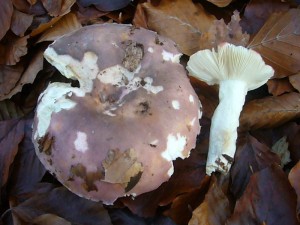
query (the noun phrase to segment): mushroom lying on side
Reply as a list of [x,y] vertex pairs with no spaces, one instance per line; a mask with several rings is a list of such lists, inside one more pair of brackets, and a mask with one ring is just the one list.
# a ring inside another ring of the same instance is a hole
[[231,167],[236,149],[237,132],[237,128],[239,124],[239,116],[245,101],[247,91],[255,89],[266,83],[269,78],[273,75],[274,71],[270,66],[266,65],[260,55],[254,51],[240,46],[236,46],[226,43],[219,45],[217,51],[203,50],[196,53],[190,57],[187,68],[191,75],[205,82],[210,85],[219,84],[219,104],[216,109],[212,118],[211,123],[209,146],[209,151],[207,160],[206,171],[208,175],[215,171],[227,173]]
[[199,119],[201,116],[200,103],[188,79],[184,68],[179,62],[180,55],[173,42],[145,29],[136,29],[130,25],[104,24],[88,26],[62,37],[49,46],[45,52],[44,57],[61,72],[65,77],[79,81],[79,87],[74,87],[65,83],[51,83],[40,96],[33,125],[33,140],[38,157],[47,169],[63,184],[78,195],[96,201],[100,200],[107,204],[111,204],[119,197],[127,195],[138,195],[155,189],[170,178],[173,172],[173,166],[172,159],[188,157],[191,149],[195,147],[197,135],[200,131]]

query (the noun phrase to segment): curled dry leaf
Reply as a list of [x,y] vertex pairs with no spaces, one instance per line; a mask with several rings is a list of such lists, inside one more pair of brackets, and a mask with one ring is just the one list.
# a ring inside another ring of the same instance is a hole
[[41,0],[42,3],[45,8],[48,12],[49,15],[55,17],[62,16],[70,12],[70,10],[72,6],[76,1],[77,0],[61,0],[53,1],[45,0]]
[[[0,79],[1,82],[1,77],[2,76],[6,79],[11,79],[11,83],[8,89],[8,87],[5,86],[10,83],[9,82],[5,82],[1,83],[0,81],[0,86],[3,85],[3,89],[7,88],[5,89],[8,90],[1,95],[1,91],[0,94],[0,100],[11,98],[12,96],[21,91],[23,86],[26,84],[33,83],[39,71],[43,69],[43,51],[41,50],[37,50],[37,54],[33,55],[31,60],[29,63],[27,68],[23,71],[23,67],[22,66],[14,67],[7,67],[9,66],[4,67],[5,69],[1,75],[1,71],[0,72]],[[10,78],[8,77],[11,76]]]
[[0,58],[0,64],[11,65],[15,65],[19,62],[21,57],[27,54],[27,41],[29,37],[29,35],[22,37],[18,37],[12,34],[7,34],[0,44],[0,50],[2,56],[4,56]]
[[0,121],[6,120],[19,118],[23,116],[24,114],[24,113],[15,103],[10,100],[3,100],[5,101],[0,101]]
[[208,31],[204,32],[201,36],[199,43],[200,47],[200,49],[207,49],[216,48],[220,43],[225,42],[226,42],[241,46],[245,46],[248,44],[249,38],[250,36],[246,33],[243,32],[241,27],[239,23],[240,19],[239,12],[235,10],[231,18],[231,21],[226,25],[223,19],[219,20],[214,20]]
[[261,99],[254,100],[249,102],[245,105],[241,114],[240,121],[240,130],[244,130],[264,128],[273,128],[283,124],[293,119],[300,117],[300,94],[295,92],[290,93],[286,94],[276,97],[272,96],[273,97],[268,97]]
[[0,3],[0,39],[1,40],[9,29],[10,28],[11,20],[13,13],[13,5],[11,0],[1,0]]
[[20,219],[21,222],[30,223],[39,217],[46,214],[52,214],[62,218],[68,221],[72,224],[78,224],[99,225],[97,224],[112,225],[108,214],[106,210],[100,202],[96,202],[90,201],[75,195],[69,191],[64,187],[57,187],[51,184],[47,183],[40,183],[32,192],[27,194],[27,199],[23,202],[17,206],[11,209],[13,214]]
[[226,224],[231,225],[260,224],[285,224],[294,225],[299,224],[296,217],[296,195],[288,180],[286,175],[282,170],[279,165],[272,165],[252,175],[245,191],[242,197],[236,203],[233,215]]
[[147,18],[145,14],[145,12],[143,8],[142,4],[138,4],[136,10],[133,20],[133,24],[137,27],[142,27],[146,29],[149,29],[147,23]]
[[20,36],[24,36],[25,33],[32,23],[33,19],[33,15],[30,15],[19,11],[15,9],[13,13],[11,24],[11,30],[15,35]]
[[178,1],[166,0],[162,0],[157,7],[148,2],[142,4],[141,6],[145,13],[147,20],[147,24],[148,28],[155,31],[164,36],[168,37],[174,41],[178,46],[181,51],[185,54],[190,55],[199,50],[199,46],[198,42],[200,37],[202,33],[208,30],[215,18],[213,15],[209,15],[199,3],[194,3],[190,0],[182,0]]
[[69,13],[66,15],[44,32],[37,42],[38,43],[44,41],[53,41],[67,33],[74,31],[82,27],[75,14],[71,13]]
[[290,82],[289,77],[284,77],[286,78],[276,79],[272,79],[267,82],[268,90],[273,96],[277,96],[281,95],[285,93],[289,93],[295,91],[295,89]]
[[61,15],[60,17],[56,17],[52,18],[47,22],[46,23],[42,23],[35,29],[31,32],[30,36],[34,36],[33,37],[42,33],[53,26],[55,23],[59,21],[62,17]]
[[7,98],[6,96],[10,93],[10,92],[16,85],[21,76],[24,69],[22,65],[11,66],[1,65],[0,66],[0,101]]
[[193,213],[192,217],[189,222],[188,225],[223,225],[230,215],[231,211],[230,209],[230,205],[229,201],[227,197],[223,192],[222,188],[218,185],[217,180],[217,179],[214,175],[211,180],[210,188],[209,189],[205,196],[205,198],[203,202],[193,211]]
[[[30,0],[9,0],[12,1],[13,5],[17,10],[27,14],[38,16],[43,15],[47,12],[40,1]],[[35,4],[32,4],[33,3]]]
[[299,183],[300,177],[300,161],[298,161],[298,162],[291,170],[288,176],[289,181],[292,186],[294,189],[297,195],[297,212],[298,220],[300,220],[300,181]]
[[260,53],[266,63],[273,67],[275,71],[275,77],[280,78],[292,75],[300,71],[300,9],[291,9],[285,13],[280,13],[272,14],[261,29],[255,36],[251,42],[248,47]]
[[10,167],[13,162],[16,155],[18,151],[19,145],[18,147],[19,144],[22,140],[24,136],[24,120],[14,119],[12,120],[0,121],[0,144],[1,148],[0,155],[1,160],[0,161],[0,167],[1,175],[0,180],[1,194],[1,198],[3,194],[2,191],[3,186],[5,186],[7,182],[9,175]]
[[280,165],[280,158],[275,153],[271,152],[271,149],[266,145],[260,142],[255,138],[249,135],[246,135],[245,139],[240,138],[239,143],[235,157],[234,163],[231,170],[231,185],[230,187],[231,191],[236,198],[239,198],[243,193],[247,185],[252,174],[265,168],[269,166],[274,163],[275,164]]
[[289,81],[292,86],[299,92],[300,92],[300,73],[290,76],[289,77]]
[[232,1],[233,0],[206,0],[208,1],[219,7],[225,7],[229,5]]

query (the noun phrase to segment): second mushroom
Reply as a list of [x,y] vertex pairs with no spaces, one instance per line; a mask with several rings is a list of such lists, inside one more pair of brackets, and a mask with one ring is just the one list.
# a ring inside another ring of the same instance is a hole
[[245,101],[245,97],[248,91],[255,89],[266,83],[269,78],[274,74],[273,68],[265,64],[261,56],[256,52],[241,46],[236,46],[228,43],[224,43],[218,46],[217,50],[203,50],[196,53],[190,57],[187,68],[191,75],[210,85],[219,84],[219,104],[216,109],[212,118],[211,122],[209,150],[206,167],[206,172],[209,176],[213,171],[219,171],[223,173],[227,173],[231,167],[236,149],[237,131],[239,124],[239,117]]

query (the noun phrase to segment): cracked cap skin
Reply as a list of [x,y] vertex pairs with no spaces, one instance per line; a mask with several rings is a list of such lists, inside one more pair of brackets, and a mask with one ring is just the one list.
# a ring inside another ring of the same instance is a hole
[[63,185],[79,196],[96,201],[101,201],[106,204],[111,204],[119,197],[130,195],[135,196],[155,189],[170,178],[174,170],[173,165],[173,159],[188,157],[191,149],[195,148],[196,138],[200,131],[201,104],[190,83],[185,70],[179,61],[181,55],[172,41],[162,37],[154,32],[140,28],[135,28],[129,25],[103,24],[84,27],[58,39],[45,50],[44,57],[59,70],[61,74],[68,78],[79,81],[79,87],[74,87],[69,84],[54,82],[49,85],[39,98],[33,125],[33,142],[35,146],[36,153],[43,164]]

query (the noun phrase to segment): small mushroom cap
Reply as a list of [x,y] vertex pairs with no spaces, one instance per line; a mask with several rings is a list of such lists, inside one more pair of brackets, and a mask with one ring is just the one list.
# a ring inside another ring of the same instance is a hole
[[45,58],[61,72],[66,77],[79,81],[79,87],[73,87],[69,84],[63,83],[51,83],[40,96],[33,125],[33,140],[37,154],[44,166],[63,184],[76,194],[96,201],[100,200],[107,204],[111,204],[119,197],[127,195],[136,195],[153,190],[169,179],[173,172],[173,166],[172,159],[188,157],[191,149],[195,147],[197,134],[201,131],[198,120],[201,116],[200,103],[190,83],[183,67],[179,62],[180,54],[173,42],[145,29],[137,29],[129,25],[107,24],[87,26],[55,41],[45,52]]
[[219,84],[223,80],[242,80],[246,82],[248,86],[248,90],[252,90],[257,88],[261,86],[266,83],[269,78],[273,76],[274,72],[271,66],[266,65],[263,60],[259,53],[241,46],[236,46],[232,44],[226,43],[222,43],[218,47],[216,52],[215,49],[209,50],[202,50],[197,52],[191,56],[189,62],[188,60],[187,68],[191,75],[205,82],[210,85]]

